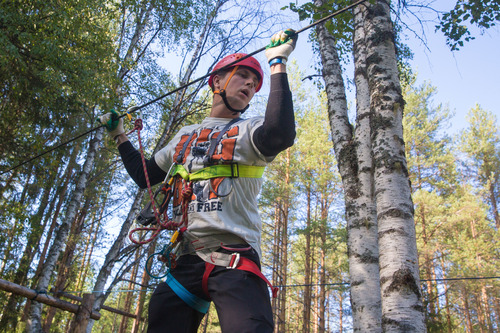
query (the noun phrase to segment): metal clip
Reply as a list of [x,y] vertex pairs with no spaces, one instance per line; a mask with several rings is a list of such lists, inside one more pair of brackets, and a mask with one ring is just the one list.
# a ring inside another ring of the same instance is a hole
[[231,168],[231,178],[239,178],[239,167],[238,163],[234,163],[234,162],[230,164]]
[[229,269],[236,269],[240,260],[240,253],[236,253],[236,252],[232,254],[231,259],[229,264],[230,265],[225,268]]

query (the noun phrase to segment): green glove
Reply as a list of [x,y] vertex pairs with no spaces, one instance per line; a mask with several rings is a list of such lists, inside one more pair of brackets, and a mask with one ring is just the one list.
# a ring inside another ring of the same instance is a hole
[[109,134],[113,138],[115,138],[120,135],[125,133],[123,125],[123,118],[120,118],[118,113],[113,109],[111,109],[111,112],[105,114],[99,117],[98,120],[101,124],[105,126]]
[[286,30],[276,33],[272,36],[270,44],[266,48],[265,54],[269,62],[276,58],[280,58],[286,61],[293,50],[294,50],[298,37],[294,30],[290,29],[286,29]]

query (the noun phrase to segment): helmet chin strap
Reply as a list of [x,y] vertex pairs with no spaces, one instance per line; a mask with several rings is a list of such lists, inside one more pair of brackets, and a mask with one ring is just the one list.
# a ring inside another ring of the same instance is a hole
[[225,105],[230,111],[235,112],[239,112],[242,114],[249,108],[249,104],[245,107],[241,109],[236,109],[230,106],[230,105],[227,99],[226,92],[225,90],[230,80],[235,73],[239,66],[235,66],[229,76],[223,88],[214,92],[214,94],[219,94],[222,98],[223,101]]

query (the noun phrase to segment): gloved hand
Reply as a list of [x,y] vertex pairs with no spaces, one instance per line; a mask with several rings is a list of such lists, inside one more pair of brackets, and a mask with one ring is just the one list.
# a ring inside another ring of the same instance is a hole
[[298,38],[298,34],[295,34],[295,30],[287,29],[276,33],[272,36],[270,44],[266,48],[265,54],[269,62],[276,58],[281,58],[287,60],[289,56],[294,49]]
[[99,117],[98,120],[101,124],[105,126],[109,134],[113,139],[120,135],[125,133],[123,125],[123,118],[119,118],[119,114],[113,109],[111,109],[111,112],[105,114]]

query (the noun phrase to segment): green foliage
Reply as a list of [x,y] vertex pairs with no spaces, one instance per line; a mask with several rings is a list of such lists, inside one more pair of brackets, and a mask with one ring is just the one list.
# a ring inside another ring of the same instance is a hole
[[[449,282],[438,283],[432,280],[438,277],[469,277],[496,276],[495,269],[498,259],[498,233],[487,214],[488,206],[478,193],[487,193],[493,162],[498,151],[498,130],[493,116],[476,106],[469,114],[470,128],[463,131],[455,147],[449,137],[443,134],[451,115],[448,110],[440,105],[434,106],[431,101],[436,89],[427,83],[417,87],[414,82],[416,78],[412,77],[408,85],[403,85],[403,91],[406,104],[403,122],[404,130],[405,149],[412,186],[412,196],[415,206],[415,218],[421,277],[430,281],[423,284],[424,304],[427,308],[427,326],[429,332],[439,332],[447,329],[451,323],[453,329],[460,323],[460,319],[467,315],[471,317],[471,321],[487,330],[487,325],[479,311],[473,304],[495,301],[482,294],[485,283],[495,285],[493,281],[484,282],[463,280],[455,283]],[[466,153],[468,159],[462,159],[462,164],[458,163],[458,149]],[[475,309],[464,309],[465,300]],[[447,290],[443,298],[442,288]],[[449,304],[446,310],[443,304]],[[449,318],[444,314],[448,310]],[[462,172],[464,179],[459,179]],[[475,180],[467,184],[470,179]]]
[[451,151],[450,138],[442,133],[453,114],[446,108],[441,105],[433,106],[433,98],[437,90],[427,82],[418,87],[415,86],[416,77],[413,77],[409,85],[403,85],[403,93],[406,104],[403,121],[405,148],[411,183],[414,190],[422,188],[429,190],[434,189],[445,193],[452,191],[455,174],[455,159]]
[[63,4],[59,1],[21,1],[3,1],[0,7],[0,80],[1,84],[0,123],[2,130],[0,136],[0,154],[3,164],[9,161],[16,161],[16,156],[21,155],[21,159],[34,148],[38,151],[41,145],[54,140],[54,132],[60,133],[70,128],[74,130],[75,126],[90,108],[96,105],[104,106],[111,95],[116,68],[113,62],[113,37],[110,33],[113,15],[112,7],[102,2],[88,1],[67,1]]
[[460,133],[460,148],[470,159],[476,169],[482,184],[485,185],[489,181],[498,182],[499,176],[497,171],[500,170],[500,129],[497,123],[496,116],[492,113],[481,108],[477,103],[476,106],[470,110],[467,116],[469,127]]
[[446,42],[452,51],[457,50],[463,47],[465,43],[476,38],[470,33],[470,25],[480,27],[481,32],[496,25],[500,18],[500,0],[474,0],[470,1],[462,0],[457,0],[455,7],[451,10],[443,14],[440,24],[436,26],[436,30],[440,30],[447,38]]
[[478,192],[482,197],[485,202],[489,204],[492,218],[498,229],[500,226],[500,222],[498,209],[500,202],[500,129],[498,125],[496,116],[492,113],[483,109],[478,104],[470,110],[467,116],[469,127],[460,133],[459,143],[460,143],[459,149],[466,155],[468,162],[464,170],[465,174],[470,175],[470,179],[475,187],[479,189]]
[[[352,41],[353,25],[352,27],[353,16],[351,10],[338,15],[331,19],[324,22],[326,28],[332,35],[338,43],[337,48],[339,51],[339,56],[346,59],[349,59],[352,46]],[[311,23],[315,22],[351,4],[349,1],[337,1],[329,0],[324,2],[321,6],[316,6],[313,1],[298,6],[294,3],[290,3],[289,6],[284,6],[281,10],[288,9],[298,14],[299,18],[301,21],[309,19]],[[314,41],[317,39],[316,32],[311,32],[310,38]]]
[[[301,81],[303,74],[292,61],[289,67],[289,80],[294,99],[294,107],[297,125],[297,136],[295,144],[287,153],[283,152],[267,168],[266,179],[260,200],[260,208],[264,213],[265,231],[263,244],[264,254],[264,262],[276,261],[276,255],[269,246],[274,240],[269,238],[274,234],[276,213],[276,202],[287,195],[291,203],[289,221],[287,284],[294,287],[282,288],[282,292],[286,292],[287,312],[290,317],[286,324],[286,330],[296,332],[303,331],[304,293],[307,287],[317,298],[321,288],[325,290],[326,301],[330,308],[338,308],[348,300],[346,287],[334,284],[348,280],[347,253],[347,232],[342,214],[343,200],[340,180],[333,152],[326,106],[326,97],[324,93],[317,93],[315,87],[309,82],[305,83]],[[326,309],[325,320],[334,323],[338,320],[336,311]],[[283,174],[289,165],[290,183],[285,185]],[[304,287],[306,274],[310,274],[310,285]],[[310,270],[306,273],[306,261],[310,262]],[[320,280],[323,271],[326,279],[325,283]],[[309,220],[306,212],[309,208],[310,212]],[[311,206],[307,205],[309,195]],[[311,311],[319,311],[316,307]],[[310,244],[306,245],[309,237]],[[346,316],[347,311],[341,314]]]
[[[289,6],[284,6],[281,10],[288,9],[297,13],[301,22],[310,18],[311,23],[319,20],[351,4],[351,1],[334,1],[330,0],[324,2],[321,6],[317,6],[312,2],[308,2],[298,7],[295,3],[290,3]],[[325,22],[325,26],[330,33],[338,40],[347,40],[349,36],[351,36],[353,29],[351,24],[353,17],[351,12],[347,11],[334,17],[332,20],[328,20]]]

